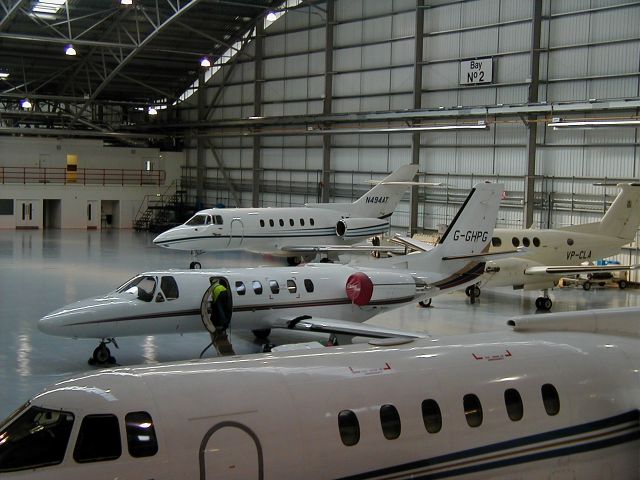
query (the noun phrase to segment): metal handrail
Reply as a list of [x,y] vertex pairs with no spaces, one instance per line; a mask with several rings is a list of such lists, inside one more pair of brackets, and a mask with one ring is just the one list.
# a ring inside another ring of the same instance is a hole
[[63,167],[0,167],[0,184],[70,184],[93,185],[159,185],[163,185],[167,176],[164,170],[154,170],[150,171],[129,169],[94,169],[82,168],[75,171],[68,171]]

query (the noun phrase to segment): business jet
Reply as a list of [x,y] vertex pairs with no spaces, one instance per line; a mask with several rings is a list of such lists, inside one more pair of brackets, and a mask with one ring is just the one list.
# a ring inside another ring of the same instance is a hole
[[[551,310],[552,302],[548,295],[548,289],[553,287],[562,276],[577,274],[636,269],[636,265],[582,265],[591,262],[618,254],[622,246],[634,240],[640,221],[640,184],[633,183],[618,184],[621,190],[601,221],[557,229],[495,229],[489,252],[497,254],[523,245],[527,250],[512,258],[500,258],[486,263],[485,274],[477,285],[467,287],[466,292],[468,296],[478,297],[481,292],[480,287],[492,287],[511,286],[515,289],[536,290],[543,290],[543,296],[536,298],[536,308],[543,310]],[[624,289],[626,283],[619,284]],[[418,241],[423,237],[415,236]]]
[[[311,259],[316,256],[317,248],[304,248],[308,244],[315,246],[330,245],[344,246],[353,244],[381,234],[389,230],[389,219],[418,170],[418,165],[404,165],[388,176],[353,203],[309,203],[302,207],[209,209],[199,211],[185,223],[161,233],[153,240],[154,244],[166,248],[196,252],[243,251],[287,257],[288,265],[298,265],[305,257]],[[190,268],[201,268],[201,263],[193,261]]]
[[215,329],[208,311],[211,278],[217,279],[230,290],[232,305],[231,329],[252,330],[257,338],[267,338],[273,328],[295,329],[345,335],[372,336],[396,336],[403,333],[358,324],[385,310],[474,284],[484,271],[484,264],[490,256],[486,255],[496,220],[503,185],[480,183],[474,187],[437,246],[431,250],[370,261],[370,265],[311,264],[295,267],[222,268],[215,270],[178,270],[147,272],[136,276],[111,293],[64,306],[40,319],[38,326],[43,333],[70,338],[95,338],[101,340],[91,359],[94,363],[104,363],[112,359],[107,343],[115,343],[115,337],[208,331],[213,334]]
[[639,478],[640,416],[640,393],[637,374],[640,369],[640,308],[518,317],[509,321],[514,331],[469,334],[442,338],[373,340],[368,344],[341,346],[104,370],[57,382],[30,400],[0,425],[0,471],[6,479],[154,478],[247,479],[404,479],[461,478],[537,480],[541,478],[632,479]]

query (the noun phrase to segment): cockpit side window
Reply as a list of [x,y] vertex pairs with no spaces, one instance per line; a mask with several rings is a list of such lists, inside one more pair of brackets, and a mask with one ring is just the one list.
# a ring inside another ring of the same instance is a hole
[[99,414],[97,415],[88,415],[83,418],[74,450],[73,455],[74,460],[79,463],[97,462],[102,461],[113,460],[119,458],[122,452],[119,427],[117,416],[110,414]]
[[48,409],[32,406],[0,432],[0,472],[8,472],[54,465],[61,463],[64,457],[74,421],[74,415],[69,412]]
[[128,450],[131,456],[136,458],[152,456],[156,454],[158,450],[158,446],[153,422],[151,416],[146,412],[141,411],[128,413],[125,418],[127,436]]
[[206,225],[209,220],[210,223],[210,216],[205,214],[196,214],[190,219],[186,222],[185,221],[185,225],[191,226],[195,226]]
[[[153,294],[156,286],[156,280],[154,276],[144,275],[136,276],[130,281],[120,287],[115,291],[118,293],[137,293],[138,298],[144,301],[150,302],[153,298]],[[135,290],[132,288],[136,287]]]
[[179,291],[178,286],[174,277],[172,276],[162,276],[160,286],[167,300],[176,300],[179,296]]
[[223,217],[219,215],[216,215],[215,218],[215,223],[219,225],[223,225]]

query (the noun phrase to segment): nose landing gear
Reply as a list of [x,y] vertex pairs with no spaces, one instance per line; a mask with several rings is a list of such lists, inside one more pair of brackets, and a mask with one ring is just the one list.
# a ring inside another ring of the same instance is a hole
[[111,356],[110,350],[107,346],[107,344],[112,343],[117,348],[119,348],[114,338],[109,338],[107,339],[102,339],[99,345],[95,348],[91,357],[88,361],[89,365],[96,365],[101,366],[108,365],[112,365],[116,363],[115,357]]

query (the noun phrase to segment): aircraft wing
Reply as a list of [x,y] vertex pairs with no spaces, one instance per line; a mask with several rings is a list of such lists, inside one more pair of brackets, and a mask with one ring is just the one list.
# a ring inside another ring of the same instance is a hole
[[395,338],[399,337],[410,338],[423,338],[427,335],[409,332],[360,323],[304,315],[296,317],[284,317],[273,323],[271,328],[279,328],[312,332],[328,333],[367,337],[372,338]]
[[566,275],[586,273],[608,272],[619,271],[627,271],[639,269],[640,265],[604,265],[600,266],[596,265],[579,265],[575,266],[536,266],[525,269],[524,273],[527,275],[538,275],[542,274],[561,275]]
[[400,254],[405,254],[407,250],[403,247],[393,246],[354,245],[329,245],[321,246],[307,245],[309,246],[302,245],[300,246],[282,246],[280,250],[291,253],[318,253],[341,252],[349,253],[350,252],[362,252],[367,253],[376,251]]
[[[519,256],[524,254],[528,252],[528,249],[525,247],[519,247],[516,249],[507,251],[490,253],[466,254],[462,255],[450,256],[443,257],[443,260],[475,259],[479,261],[490,261],[505,258],[510,258]],[[531,268],[537,268],[536,266]]]

